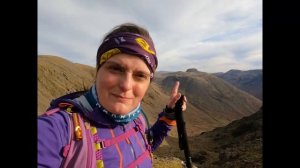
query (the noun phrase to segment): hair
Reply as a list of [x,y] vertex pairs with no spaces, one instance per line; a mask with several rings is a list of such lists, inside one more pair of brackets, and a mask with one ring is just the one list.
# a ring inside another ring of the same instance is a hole
[[117,26],[113,28],[110,32],[106,34],[102,41],[103,42],[108,36],[123,32],[127,32],[134,33],[147,37],[153,44],[153,41],[148,31],[144,28],[133,23],[124,23],[122,24]]

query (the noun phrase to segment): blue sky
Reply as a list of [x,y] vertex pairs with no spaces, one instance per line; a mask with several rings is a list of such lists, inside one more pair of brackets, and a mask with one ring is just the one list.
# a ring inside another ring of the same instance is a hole
[[157,53],[159,71],[184,71],[189,68],[196,68],[200,71],[212,73],[215,72],[225,72],[231,69],[247,70],[254,69],[262,69],[262,0],[146,0],[62,0],[38,0],[38,55],[56,55],[77,63],[81,63],[95,67],[96,55],[98,47],[104,35],[114,27],[125,22],[131,22],[147,28],[154,41]]

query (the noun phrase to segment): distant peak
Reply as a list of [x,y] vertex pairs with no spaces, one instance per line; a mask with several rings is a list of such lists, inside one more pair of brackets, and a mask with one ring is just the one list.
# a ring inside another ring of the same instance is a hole
[[228,71],[227,72],[227,73],[238,72],[243,72],[240,70],[236,69],[232,69]]
[[187,72],[200,72],[195,68],[190,68],[185,71]]

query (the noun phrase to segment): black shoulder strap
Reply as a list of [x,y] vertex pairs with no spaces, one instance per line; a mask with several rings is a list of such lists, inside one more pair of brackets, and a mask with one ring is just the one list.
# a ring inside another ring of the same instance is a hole
[[147,116],[143,110],[141,108],[141,113],[143,116],[147,124],[147,129],[146,130],[151,128],[151,126],[147,117]]
[[64,102],[71,103],[71,104],[73,103],[72,100],[84,94],[84,91],[77,91],[79,92],[75,92],[67,94],[52,100],[50,103],[50,107],[46,110],[48,110],[54,107],[57,107],[59,103]]
[[84,95],[82,95],[77,98],[74,99],[78,102],[78,103],[89,111],[92,111],[93,109],[93,108],[90,104],[87,99]]
[[141,113],[143,116],[147,124],[146,135],[147,140],[150,145],[154,144],[153,143],[153,133],[151,129],[151,126],[147,117],[147,116],[143,110],[141,108]]

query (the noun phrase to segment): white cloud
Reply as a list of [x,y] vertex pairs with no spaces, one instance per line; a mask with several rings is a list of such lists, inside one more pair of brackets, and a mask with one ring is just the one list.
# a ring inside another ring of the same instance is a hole
[[227,71],[230,69],[252,69],[261,68],[262,60],[262,1],[242,0],[193,0],[189,1],[179,0],[166,0],[162,1],[158,0],[133,0],[129,3],[121,0],[114,0],[110,1],[102,0],[92,1],[66,0],[62,1],[56,0],[38,0],[38,54],[53,54],[58,55],[73,61],[94,66],[97,49],[105,33],[118,24],[125,22],[134,22],[147,28],[152,36],[157,50],[159,63],[158,70],[183,70],[193,67],[205,72]]

